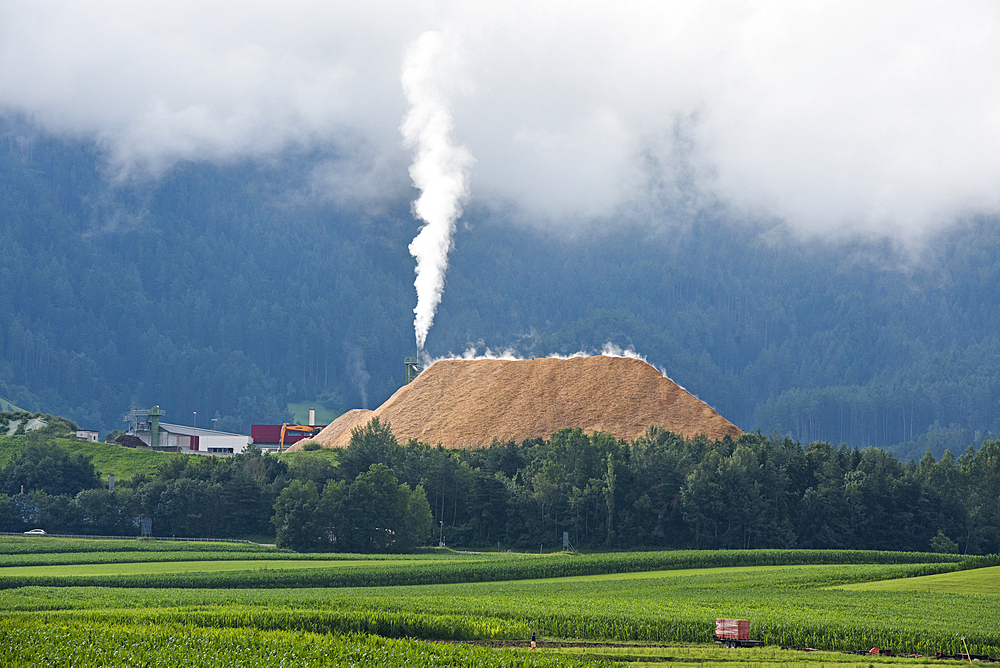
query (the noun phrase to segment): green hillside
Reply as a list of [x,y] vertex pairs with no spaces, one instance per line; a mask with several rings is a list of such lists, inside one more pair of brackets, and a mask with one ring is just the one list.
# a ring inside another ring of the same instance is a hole
[[[141,473],[149,475],[155,474],[160,464],[173,458],[191,456],[177,453],[167,453],[127,448],[113,444],[78,441],[70,439],[52,439],[53,443],[73,454],[79,453],[91,458],[95,468],[106,482],[108,474],[114,474],[117,480],[125,480]],[[24,441],[23,437],[5,436],[0,438],[0,468],[4,467],[20,450]]]
[[23,410],[4,398],[0,396],[0,412],[24,412]]
[[[211,420],[219,430],[246,433],[252,424],[302,420],[310,404],[335,412],[379,405],[403,384],[403,357],[413,351],[413,260],[407,249],[416,229],[407,198],[371,216],[358,216],[329,202],[295,195],[330,155],[291,155],[265,163],[181,164],[157,180],[109,186],[94,145],[49,137],[21,119],[0,119],[0,219],[7,251],[0,258],[0,342],[0,395],[28,410],[61,414],[87,429],[117,429],[129,405],[162,406],[170,421]],[[656,219],[563,240],[545,232],[472,208],[456,232],[445,290],[426,347],[432,357],[463,353],[471,344],[530,357],[600,351],[605,344],[634,349],[744,430],[776,431],[802,441],[886,447],[906,458],[964,449],[1000,435],[1000,292],[1000,240],[995,219],[983,219],[927,239],[928,256],[917,258],[879,242],[800,244],[769,221],[747,220],[721,208],[695,212],[682,220]],[[34,136],[30,153],[10,137]],[[109,219],[143,223],[107,225]]]

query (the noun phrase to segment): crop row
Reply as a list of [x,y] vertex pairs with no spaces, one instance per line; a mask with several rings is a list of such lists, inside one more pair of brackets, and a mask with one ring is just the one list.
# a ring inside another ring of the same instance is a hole
[[0,589],[29,586],[94,586],[144,588],[152,587],[241,588],[390,586],[537,579],[679,569],[811,564],[893,564],[914,566],[913,574],[930,574],[955,570],[959,565],[956,561],[941,562],[941,555],[910,553],[835,551],[761,550],[756,551],[704,552],[691,551],[579,555],[515,556],[481,556],[444,562],[417,559],[400,561],[399,567],[373,566],[362,563],[330,569],[323,568],[287,570],[278,569],[177,573],[156,573],[105,575],[4,575],[0,568]]
[[[88,554],[112,553],[133,556],[135,561],[146,560],[144,555],[151,555],[150,560],[161,560],[164,553],[203,553],[208,557],[216,553],[240,553],[245,558],[277,558],[335,560],[410,559],[441,558],[447,554],[455,558],[464,558],[471,555],[449,551],[437,551],[406,555],[355,554],[345,553],[297,553],[290,550],[251,543],[176,541],[141,539],[129,540],[28,538],[21,536],[0,536],[0,559],[10,559],[30,555],[77,555],[76,559],[86,559]],[[857,563],[916,563],[973,561],[990,557],[969,557],[953,554],[890,551],[854,550],[808,550],[765,549],[725,551],[679,550],[654,552],[621,552],[588,554],[590,558],[617,564],[624,570],[643,570],[642,564],[654,564],[662,567],[689,568],[720,566],[751,566],[801,563],[822,564]],[[500,552],[477,555],[513,559],[539,555]],[[1,561],[0,565],[28,565],[12,561]],[[557,553],[543,556],[559,558],[566,555]],[[89,563],[84,560],[58,563]]]
[[[459,560],[481,559],[481,557],[445,551],[421,554],[401,555],[354,554],[348,553],[299,553],[271,548],[270,550],[242,551],[151,550],[134,552],[126,551],[57,552],[51,553],[0,554],[0,567],[55,565],[166,562],[202,560],[219,560],[268,561],[283,560],[329,562],[377,561],[390,562],[399,562],[454,559]],[[492,554],[488,558],[498,561],[507,558],[524,558],[524,555]]]
[[[560,564],[525,561],[520,563],[466,562],[424,563],[418,562],[403,562],[398,568],[363,564],[337,568],[284,569],[276,568],[206,572],[120,574],[110,575],[22,575],[0,576],[0,589],[33,586],[76,587],[89,586],[132,588],[283,588],[316,587],[336,588],[351,587],[373,587],[480,582],[495,582],[594,575],[621,572],[601,567],[606,564],[568,562]],[[955,564],[914,564],[902,565],[908,577],[954,571]],[[829,584],[846,584],[874,578],[868,573],[861,580],[852,575]],[[811,580],[804,576],[802,586],[806,586]]]
[[242,553],[265,552],[274,552],[276,548],[250,543],[186,541],[170,541],[147,539],[87,539],[11,536],[0,536],[0,555],[47,554],[65,553],[118,552],[132,552],[136,553],[170,551],[193,552],[238,552]]
[[[391,602],[356,601],[352,604],[316,610],[250,606],[224,606],[208,609],[173,608],[147,611],[125,610],[96,610],[41,613],[7,613],[7,621],[19,626],[41,618],[52,624],[86,622],[102,627],[137,625],[156,626],[184,625],[208,628],[236,628],[262,631],[289,630],[327,634],[363,633],[395,638],[450,639],[460,640],[525,639],[533,630],[548,638],[571,638],[627,642],[710,643],[713,623],[699,608],[689,612],[672,608],[670,615],[618,609],[613,606],[585,606],[584,611],[575,606],[533,605],[522,599],[488,610],[439,613],[408,609],[391,611]],[[963,651],[955,630],[935,628],[933,624],[908,626],[851,617],[830,618],[829,611],[809,618],[788,615],[788,610],[767,610],[753,614],[753,635],[769,645],[818,648],[832,650],[867,649],[874,646],[930,655],[937,651]],[[1000,639],[995,629],[973,627],[963,633],[970,648],[977,653],[1000,654]],[[822,611],[822,603],[812,609]]]
[[874,646],[924,654],[962,651],[959,637],[964,634],[972,652],[1000,655],[1000,615],[996,599],[990,596],[900,592],[854,591],[821,588],[843,582],[907,576],[919,571],[921,565],[840,565],[792,567],[741,572],[677,572],[657,577],[476,583],[371,589],[222,590],[28,589],[0,592],[0,607],[10,619],[46,618],[59,621],[86,618],[96,623],[193,624],[210,627],[304,630],[331,633],[361,631],[390,636],[465,639],[523,638],[533,629],[545,636],[620,641],[679,642],[710,642],[716,616],[751,619],[753,635],[769,644],[834,650],[867,649]]
[[[601,581],[578,581],[573,578],[523,582],[512,581],[404,586],[380,590],[303,588],[156,588],[134,589],[94,587],[30,587],[0,591],[0,610],[17,611],[80,610],[92,608],[136,608],[245,606],[317,609],[351,606],[357,601],[374,609],[385,608],[379,601],[395,601],[390,609],[444,611],[448,614],[467,614],[484,610],[489,614],[509,609],[507,603],[523,598],[567,600],[562,608],[577,609],[596,601],[599,609],[629,601],[639,607],[635,609],[672,610],[676,601],[688,596],[701,596],[690,592],[712,591],[712,600],[729,601],[745,599],[749,592],[772,598],[779,594],[799,591],[808,596],[814,596],[810,589],[849,583],[911,577],[925,571],[926,565],[861,565],[795,566],[739,572],[713,571],[670,571],[637,580],[628,576],[599,576]],[[366,598],[365,591],[375,591],[374,598]]]
[[181,665],[193,668],[221,666],[256,668],[260,666],[302,668],[367,665],[391,668],[415,666],[468,666],[472,668],[520,668],[558,666],[610,666],[614,664],[585,662],[569,657],[560,657],[518,650],[446,645],[403,639],[396,640],[362,634],[320,635],[300,632],[266,631],[250,628],[200,628],[188,626],[145,626],[126,624],[103,626],[76,622],[52,624],[36,620],[0,621],[0,662],[7,668],[34,668],[40,665],[53,667],[94,668],[115,665],[171,668]]
[[[228,606],[211,609],[172,608],[138,612],[133,610],[100,610],[48,613],[43,618],[48,623],[86,622],[102,626],[125,625],[180,625],[210,628],[248,628],[260,630],[293,630],[326,634],[364,633],[393,638],[416,638],[432,640],[480,640],[528,638],[533,630],[526,620],[456,614],[442,614],[353,607],[318,610],[266,608],[250,606]],[[39,619],[36,613],[13,613],[6,618],[11,621],[22,619]]]

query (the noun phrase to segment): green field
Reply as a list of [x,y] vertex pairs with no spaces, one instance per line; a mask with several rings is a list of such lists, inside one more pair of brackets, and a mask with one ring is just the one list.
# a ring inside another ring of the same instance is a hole
[[974,595],[1000,597],[1000,567],[987,567],[978,569],[904,579],[859,583],[840,587],[849,590],[859,590],[910,592],[930,592]]
[[[19,576],[76,577],[126,575],[149,573],[163,573],[176,574],[232,572],[238,571],[315,569],[322,564],[321,568],[348,568],[363,569],[396,567],[396,563],[388,561],[346,560],[329,560],[325,561],[292,559],[282,560],[255,559],[251,560],[181,560],[146,562],[121,562],[98,564],[85,564],[8,567],[1,570],[4,577]],[[440,564],[438,560],[429,560],[421,564]]]
[[[894,577],[901,572],[911,576],[951,571],[959,567],[955,557],[914,553],[778,550],[714,552],[686,551],[576,555],[558,554],[479,553],[463,554],[441,550],[403,557],[381,557],[334,554],[300,555],[280,550],[248,549],[245,556],[227,559],[218,543],[200,556],[190,544],[178,548],[179,557],[165,557],[165,541],[120,541],[115,554],[57,552],[29,555],[23,553],[16,542],[0,543],[0,589],[30,586],[60,586],[89,585],[138,588],[176,587],[183,588],[261,588],[382,586],[517,581],[668,570],[682,572],[686,569],[760,567],[780,565],[839,564],[838,576],[823,580],[828,585]],[[228,563],[217,569],[207,567],[181,572],[175,567],[131,567],[130,562],[195,561]],[[313,562],[302,568],[243,568],[239,562],[271,558]],[[34,538],[38,550],[53,550],[63,539]],[[70,564],[121,564],[120,568],[64,568]],[[159,548],[155,551],[145,549],[134,557],[127,556],[130,548],[145,548],[152,544]],[[812,575],[801,575],[804,582],[813,583]],[[342,564],[335,568],[324,567],[330,563]],[[1,554],[5,548],[13,553],[7,556]],[[378,565],[366,564],[376,558]],[[849,565],[862,565],[860,571]]]
[[297,632],[223,628],[210,629],[187,626],[93,625],[74,623],[51,624],[35,619],[26,621],[0,621],[0,657],[5,668],[35,668],[39,666],[142,666],[146,668],[174,668],[178,666],[216,666],[256,668],[272,667],[317,668],[331,666],[378,666],[386,668],[424,666],[467,666],[471,668],[520,668],[557,666],[614,665],[606,662],[596,664],[582,659],[504,649],[435,644],[406,639],[389,639],[371,635],[353,634],[326,635]]
[[[118,541],[119,551],[82,551],[91,542],[12,538],[0,540],[0,555],[17,560],[60,558],[63,562],[0,566],[0,664],[27,665],[28,655],[12,654],[21,634],[46,637],[65,665],[106,665],[79,659],[82,645],[96,657],[111,650],[96,629],[111,629],[111,636],[132,639],[131,651],[155,656],[158,647],[189,644],[204,649],[203,656],[234,656],[224,665],[243,665],[236,656],[285,656],[278,665],[342,665],[310,655],[305,648],[322,645],[332,657],[355,651],[401,652],[412,665],[566,665],[578,661],[659,665],[666,661],[690,665],[748,663],[756,665],[926,665],[918,660],[829,653],[882,647],[901,653],[960,652],[964,635],[971,652],[1000,656],[1000,593],[996,589],[997,567],[954,570],[989,561],[960,563],[956,556],[931,554],[785,551],[672,552],[577,555],[462,554],[440,550],[404,558],[357,555],[298,555],[271,548],[164,542]],[[757,650],[725,650],[710,644],[716,616],[751,619],[753,635],[771,647]],[[340,586],[294,585],[312,577],[348,583]],[[543,644],[535,653],[523,648],[534,630]],[[396,586],[357,586],[358,582],[380,583],[389,578]],[[817,648],[825,652],[782,651],[779,647]],[[467,643],[503,645],[508,648],[471,646]],[[409,639],[399,646],[384,638]],[[103,577],[110,586],[90,586]]]
[[18,536],[0,536],[0,558],[8,558],[17,555],[32,557],[49,554],[64,554],[68,560],[59,563],[87,563],[88,553],[107,555],[115,554],[126,555],[136,555],[135,559],[142,559],[141,555],[145,553],[158,552],[177,554],[188,552],[209,553],[219,552],[268,553],[280,552],[290,554],[294,553],[243,541],[165,541],[149,539],[134,539],[125,540],[113,539],[26,537]]

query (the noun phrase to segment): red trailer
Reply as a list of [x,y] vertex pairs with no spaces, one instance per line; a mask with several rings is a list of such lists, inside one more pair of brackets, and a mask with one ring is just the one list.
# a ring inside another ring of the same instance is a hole
[[756,647],[764,645],[763,641],[755,640],[750,640],[750,620],[716,619],[716,629],[713,638],[714,642],[722,645],[728,648],[741,647]]

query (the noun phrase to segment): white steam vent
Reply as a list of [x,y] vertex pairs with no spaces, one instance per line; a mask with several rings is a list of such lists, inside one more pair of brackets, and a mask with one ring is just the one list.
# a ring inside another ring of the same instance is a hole
[[414,186],[422,192],[413,205],[414,215],[424,223],[409,247],[410,254],[417,260],[415,285],[417,293],[414,324],[418,351],[422,351],[442,295],[455,224],[468,197],[468,172],[473,162],[471,154],[464,146],[456,145],[450,136],[454,124],[448,102],[449,92],[457,72],[459,50],[455,40],[440,32],[430,31],[421,35],[407,50],[404,60],[401,81],[410,108],[401,127],[405,146],[416,150],[409,172]]

